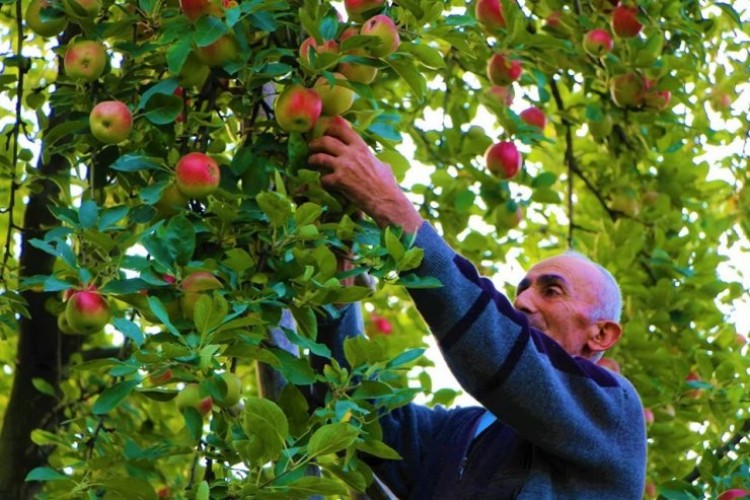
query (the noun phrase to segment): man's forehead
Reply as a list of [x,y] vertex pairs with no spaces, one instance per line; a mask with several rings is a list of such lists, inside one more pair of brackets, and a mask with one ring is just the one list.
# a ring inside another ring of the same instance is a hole
[[573,284],[582,279],[588,281],[596,277],[596,267],[589,261],[583,258],[573,255],[559,255],[542,260],[531,268],[527,273],[524,279],[533,281],[544,276],[546,281],[552,276],[556,276],[561,280]]

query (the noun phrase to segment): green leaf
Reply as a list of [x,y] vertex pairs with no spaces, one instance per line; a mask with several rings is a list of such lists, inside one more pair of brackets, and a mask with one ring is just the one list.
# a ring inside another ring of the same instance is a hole
[[359,430],[353,426],[344,422],[325,425],[316,430],[309,440],[307,447],[307,454],[311,457],[316,457],[336,453],[352,445],[359,436]]
[[357,442],[356,447],[359,450],[370,455],[380,458],[390,460],[400,460],[402,458],[398,452],[383,442],[366,437],[364,441]]
[[286,416],[279,406],[270,400],[254,397],[246,397],[242,421],[242,428],[253,444],[253,450],[258,459],[271,460],[275,459],[280,455],[289,432],[289,427]]
[[205,47],[213,43],[229,31],[228,26],[218,18],[211,15],[204,15],[199,18],[195,25],[195,30],[194,41],[198,47]]
[[422,356],[425,351],[425,348],[419,348],[415,349],[411,349],[401,354],[390,360],[387,364],[388,368],[394,368],[411,362],[417,359]]
[[208,482],[204,480],[205,481],[201,481],[196,492],[195,496],[195,500],[209,500],[210,496],[210,488]]
[[148,120],[157,125],[172,124],[182,111],[183,107],[183,101],[179,96],[173,95],[155,94],[148,102],[144,115]]
[[397,263],[397,267],[398,271],[404,271],[411,270],[417,268],[421,264],[424,254],[424,250],[418,247],[414,247],[406,251],[401,259]]
[[720,8],[723,12],[729,16],[732,21],[736,24],[737,28],[742,28],[742,20],[740,16],[731,4],[720,2],[715,2],[714,5]]
[[116,280],[108,282],[102,289],[102,292],[110,294],[128,294],[140,292],[148,288],[148,283],[142,279],[138,278],[134,278],[132,279]]
[[345,484],[332,478],[307,476],[297,479],[286,486],[286,491],[285,495],[289,495],[290,498],[331,497],[344,498],[349,497],[349,490]]
[[164,80],[150,87],[142,94],[137,110],[143,110],[146,106],[151,98],[156,95],[173,95],[175,90],[179,85],[178,81],[171,77],[170,79]]
[[543,172],[533,179],[531,186],[534,188],[538,188],[551,187],[556,182],[557,176],[550,172]]
[[416,56],[419,61],[425,66],[429,68],[443,68],[446,66],[444,57],[438,50],[425,44],[424,41],[420,43],[404,43],[399,46],[399,52],[407,52]]
[[167,64],[170,72],[174,75],[178,75],[182,69],[184,64],[192,50],[192,45],[193,43],[192,36],[183,36],[178,39],[178,41],[170,45],[167,51],[166,56]]
[[194,225],[183,215],[178,215],[170,220],[165,233],[165,239],[170,253],[178,265],[185,265],[192,260],[196,244],[196,234]]
[[412,60],[395,58],[391,57],[386,61],[400,77],[404,79],[414,93],[416,98],[420,101],[424,99],[427,89],[427,85],[426,80],[422,73],[418,71]]
[[344,340],[344,354],[347,361],[353,369],[367,364],[374,364],[384,360],[386,355],[385,351],[381,345],[374,342],[363,336],[358,336],[354,337],[349,337]]
[[88,117],[84,119],[78,120],[66,121],[45,132],[43,136],[45,147],[49,148],[51,146],[61,139],[68,136],[73,135],[84,130],[89,130]]
[[84,200],[81,204],[79,211],[79,221],[82,228],[87,229],[93,228],[96,224],[98,219],[98,207],[95,201],[89,200]]
[[411,273],[409,274],[400,276],[396,283],[397,285],[415,289],[436,288],[441,287],[442,283],[436,278],[431,276],[425,277],[416,276],[418,275]]
[[129,380],[117,384],[104,390],[97,399],[92,408],[92,413],[96,415],[102,415],[107,413],[118,406],[132,391],[140,382],[137,380]]
[[127,338],[131,339],[139,348],[143,345],[144,339],[143,333],[138,325],[131,321],[117,316],[113,321],[113,326]]
[[402,259],[405,253],[405,249],[403,245],[397,236],[393,232],[392,228],[386,227],[384,236],[386,248],[390,256],[397,262]]
[[135,172],[143,170],[164,170],[167,168],[157,159],[137,154],[127,154],[122,156],[109,166],[110,169],[123,172]]
[[55,390],[53,386],[48,382],[42,378],[34,377],[36,378],[32,378],[32,383],[35,388],[41,393],[50,396],[55,397]]
[[23,481],[29,482],[30,481],[45,481],[66,480],[71,479],[67,476],[47,467],[37,467],[29,472]]
[[214,293],[213,295],[203,294],[199,298],[195,305],[194,314],[194,321],[198,333],[204,336],[219,327],[227,316],[229,307],[227,301],[218,293]]
[[148,303],[151,311],[168,330],[171,333],[177,337],[181,336],[179,332],[172,323],[168,314],[163,304],[159,298],[154,296],[148,296]]
[[116,224],[128,215],[130,210],[129,207],[123,205],[121,206],[107,208],[102,211],[99,217],[98,230],[103,231],[116,228]]
[[266,191],[261,193],[256,197],[256,201],[261,209],[269,218],[272,225],[276,227],[285,225],[292,213],[292,206],[289,200],[284,196],[279,193],[272,191]]

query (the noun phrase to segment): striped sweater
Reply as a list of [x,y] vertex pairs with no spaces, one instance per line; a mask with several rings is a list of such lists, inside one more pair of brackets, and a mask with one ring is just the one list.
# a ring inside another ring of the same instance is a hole
[[[370,461],[371,466],[399,498],[428,499],[494,499],[638,499],[643,497],[646,461],[646,440],[642,406],[634,387],[624,378],[579,357],[571,357],[553,340],[529,326],[525,317],[485,278],[479,277],[474,266],[455,253],[426,222],[417,233],[416,244],[426,252],[417,275],[438,277],[443,287],[411,290],[412,298],[435,336],[450,369],[464,389],[482,404],[485,408],[429,409],[411,403],[381,418],[385,442],[400,452],[403,461]],[[491,411],[498,419],[474,439],[475,431],[484,412]],[[338,333],[350,330],[346,316],[357,316],[347,311]]]

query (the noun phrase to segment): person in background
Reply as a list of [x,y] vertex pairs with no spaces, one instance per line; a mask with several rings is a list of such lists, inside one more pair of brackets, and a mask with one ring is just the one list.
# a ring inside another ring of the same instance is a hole
[[[642,404],[633,386],[623,376],[596,365],[596,360],[620,339],[621,292],[611,274],[579,253],[565,253],[542,261],[531,268],[519,285],[513,303],[498,291],[488,279],[480,277],[472,264],[454,252],[422,217],[399,187],[389,166],[376,158],[362,138],[341,119],[334,119],[326,134],[310,141],[309,165],[321,170],[323,187],[342,194],[382,227],[398,226],[414,237],[415,245],[425,250],[417,275],[438,277],[442,287],[409,290],[411,297],[427,323],[457,381],[483,406],[451,409],[423,407],[412,403],[381,417],[384,441],[399,452],[403,460],[365,459],[397,498],[492,499],[518,498],[637,499],[643,496],[646,464],[646,438]],[[343,308],[339,319],[322,322],[318,339],[328,343],[334,354],[340,353],[344,334],[362,330],[360,309],[354,304]]]

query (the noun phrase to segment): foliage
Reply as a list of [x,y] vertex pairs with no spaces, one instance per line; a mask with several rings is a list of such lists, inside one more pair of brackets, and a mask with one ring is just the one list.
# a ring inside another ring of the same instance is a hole
[[[6,412],[0,450],[15,432],[14,398],[48,398],[51,413],[31,416],[36,430],[21,438],[42,457],[22,475],[47,498],[108,496],[197,498],[342,496],[367,488],[372,475],[356,451],[393,459],[396,453],[380,441],[376,415],[409,402],[418,383],[435,403],[450,404],[453,392],[433,390],[421,352],[425,330],[403,287],[433,285],[409,274],[422,257],[397,230],[381,231],[319,185],[320,173],[306,168],[308,134],[283,132],[274,120],[273,99],[285,85],[329,78],[339,62],[355,62],[379,69],[373,84],[349,82],[358,99],[345,116],[405,183],[424,214],[458,250],[492,274],[512,255],[525,265],[571,247],[590,256],[615,273],[626,297],[623,340],[613,354],[656,417],[649,429],[649,480],[665,498],[701,497],[750,483],[747,431],[748,365],[725,307],[747,293],[740,283],[717,275],[719,265],[741,272],[724,249],[740,252],[750,232],[750,195],[747,186],[747,9],[708,0],[636,1],[644,31],[634,38],[615,38],[613,51],[597,59],[582,50],[583,34],[609,25],[608,1],[502,1],[507,26],[496,34],[487,34],[464,1],[394,0],[385,10],[398,24],[402,43],[395,54],[380,59],[356,52],[378,44],[367,36],[350,38],[338,53],[311,53],[310,64],[300,62],[298,47],[305,38],[337,39],[350,23],[336,18],[343,6],[320,0],[244,0],[214,6],[219,12],[190,22],[174,0],[105,1],[95,19],[83,16],[76,1],[53,2],[41,15],[69,19],[58,39],[35,36],[22,21],[27,1],[0,1],[0,127],[5,148],[0,151],[0,196],[7,201],[0,222],[5,244],[0,302],[0,412]],[[176,161],[193,150],[207,153],[221,165],[221,187],[207,198],[165,210],[159,202],[173,180]],[[316,316],[337,315],[337,304],[362,300],[394,326],[391,334],[367,319],[368,337],[347,340],[344,365],[317,338]],[[64,292],[94,285],[107,298],[114,317],[102,333],[74,338],[43,327],[65,311]],[[104,41],[110,57],[103,76],[90,84],[73,81],[61,71],[64,48],[78,37]],[[90,134],[88,115],[97,101],[123,100],[134,113],[134,127],[127,142],[105,146]],[[631,71],[647,79],[653,89],[672,93],[667,109],[648,104],[620,108],[613,100],[609,82]],[[522,62],[523,72],[510,108],[491,97],[485,67],[491,54],[501,51]],[[482,156],[489,144],[512,139],[525,154],[523,171],[513,180],[500,180],[486,170]],[[237,56],[212,69],[205,80],[193,53],[228,35],[236,41]],[[197,271],[209,271],[222,287],[197,294],[193,316],[184,313],[184,278]],[[208,417],[193,408],[178,410],[173,398],[192,381],[215,403]],[[32,376],[35,394],[11,392],[23,364],[60,365],[56,376]],[[266,393],[256,374],[259,366],[272,366],[288,383],[278,395]],[[230,391],[219,373],[238,373],[243,383],[243,405],[221,406]],[[55,357],[30,360],[23,341],[60,343]],[[542,130],[523,122],[519,113],[531,104],[544,110],[549,124]],[[35,273],[22,266],[24,251],[49,257],[50,268]],[[328,389],[321,407],[312,408],[303,393],[315,382]],[[507,215],[520,207],[526,212],[520,228],[508,228]],[[22,487],[0,474],[0,491],[22,491]],[[312,369],[312,355],[329,361],[322,374]],[[41,314],[28,312],[35,299],[45,303]],[[375,278],[376,290],[360,283],[366,274]],[[347,253],[354,259],[350,271],[339,264]],[[25,208],[26,200],[39,201],[43,209]]]

